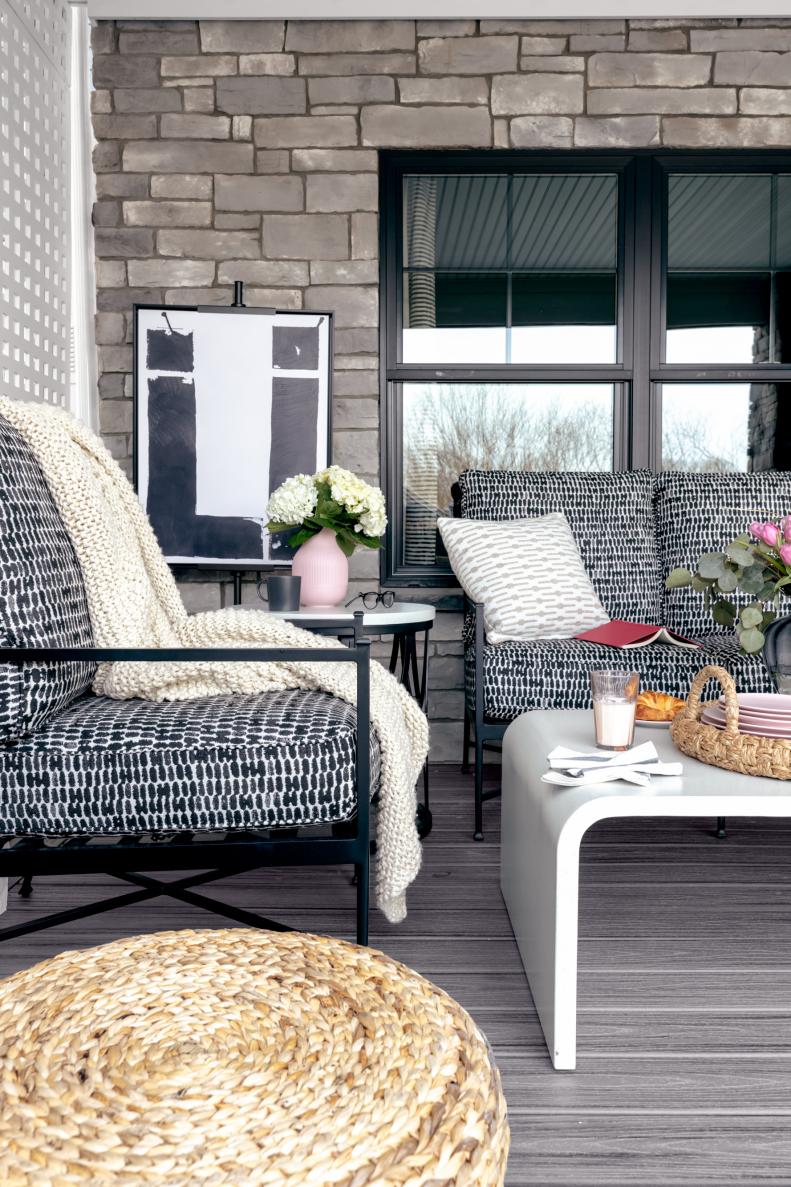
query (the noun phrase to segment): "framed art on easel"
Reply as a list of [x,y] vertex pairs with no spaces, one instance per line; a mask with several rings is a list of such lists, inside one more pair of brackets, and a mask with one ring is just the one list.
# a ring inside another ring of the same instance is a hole
[[136,305],[134,311],[134,477],[139,500],[147,513],[168,563],[238,569],[288,565],[292,555],[284,536],[266,532],[266,506],[271,492],[290,475],[315,472],[329,464],[331,439],[332,314],[323,312],[284,312],[243,307]]

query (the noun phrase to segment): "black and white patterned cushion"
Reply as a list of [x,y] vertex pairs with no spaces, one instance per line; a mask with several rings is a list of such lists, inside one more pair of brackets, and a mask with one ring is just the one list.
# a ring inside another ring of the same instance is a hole
[[462,518],[501,520],[529,518],[561,511],[568,519],[586,570],[598,596],[610,617],[652,623],[661,620],[661,581],[652,505],[654,475],[648,471],[609,473],[542,473],[509,471],[467,471],[459,477]]
[[[356,710],[327,693],[291,690],[249,695],[222,696],[175,702],[122,701],[90,695],[75,701],[32,735],[0,749],[0,831],[21,835],[107,834],[157,831],[249,829],[305,825],[348,819],[356,804]],[[380,757],[377,741],[371,734],[372,792],[378,785]]]
[[[772,472],[752,474],[730,473],[726,474],[667,472],[656,476],[655,508],[663,587],[666,575],[675,567],[693,568],[701,553],[720,550],[736,536],[744,532],[752,520],[777,519],[791,512],[791,472]],[[689,588],[665,592],[662,622],[668,626],[693,638],[712,633],[727,633],[730,628],[716,626],[704,604],[702,595]]]
[[[665,644],[657,644],[624,653],[611,648],[574,639],[559,639],[486,645],[483,650],[484,692],[485,713],[489,718],[507,722],[524,712],[535,709],[570,709],[591,707],[589,674],[595,668],[630,667],[641,672],[641,687],[659,689],[680,697],[686,697],[692,677],[706,663],[717,663],[733,673],[740,691],[771,692],[774,688],[759,657],[742,655],[733,636],[710,635],[700,640],[704,645],[702,650],[693,650]],[[469,647],[466,652],[465,674],[467,703],[473,708],[475,685],[474,651]]]
[[[0,415],[0,638],[4,646],[91,646],[93,641],[83,578],[74,551],[37,461],[23,439],[4,417]],[[0,666],[0,741],[21,737],[38,727],[90,686],[96,666],[81,663],[44,666]]]

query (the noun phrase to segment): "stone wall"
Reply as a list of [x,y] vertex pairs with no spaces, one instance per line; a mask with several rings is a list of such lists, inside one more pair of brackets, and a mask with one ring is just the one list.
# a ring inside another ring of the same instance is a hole
[[[377,478],[379,417],[378,328],[377,148],[791,147],[791,20],[727,20],[600,21],[102,22],[93,29],[96,225],[101,428],[114,455],[129,466],[131,419],[131,303],[136,302],[229,302],[233,279],[245,280],[249,304],[336,311],[334,459],[370,477]],[[434,757],[457,759],[461,735],[461,651],[457,613],[439,614],[431,668]],[[230,600],[222,575],[195,571],[183,587],[190,608],[213,608]],[[353,557],[354,589],[371,588],[377,580],[377,558],[368,553]]]

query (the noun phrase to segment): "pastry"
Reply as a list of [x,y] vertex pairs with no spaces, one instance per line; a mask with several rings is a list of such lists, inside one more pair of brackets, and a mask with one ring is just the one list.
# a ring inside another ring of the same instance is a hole
[[685,707],[686,701],[663,692],[652,690],[647,690],[639,694],[637,700],[636,719],[646,721],[671,721],[681,709]]

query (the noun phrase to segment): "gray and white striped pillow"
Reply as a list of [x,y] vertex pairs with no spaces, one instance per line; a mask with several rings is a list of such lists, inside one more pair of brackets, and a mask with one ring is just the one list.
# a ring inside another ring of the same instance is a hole
[[438,525],[453,570],[468,597],[485,605],[484,618],[488,642],[495,643],[513,640],[566,638],[609,621],[584,567],[567,519],[562,513],[551,513],[538,518],[504,521],[439,518]]

